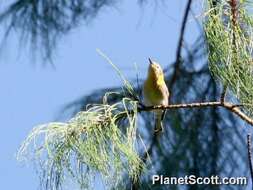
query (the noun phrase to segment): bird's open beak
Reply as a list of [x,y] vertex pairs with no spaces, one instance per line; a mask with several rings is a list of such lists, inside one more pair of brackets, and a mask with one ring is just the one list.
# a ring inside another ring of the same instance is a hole
[[151,66],[153,63],[151,59],[149,57],[148,59]]

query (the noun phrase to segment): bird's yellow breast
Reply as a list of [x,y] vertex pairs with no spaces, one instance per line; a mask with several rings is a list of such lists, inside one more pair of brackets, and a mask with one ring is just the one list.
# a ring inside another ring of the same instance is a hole
[[150,104],[155,105],[159,105],[161,101],[164,97],[163,93],[161,89],[161,86],[165,84],[164,79],[163,81],[163,76],[159,79],[158,77],[158,80],[147,79],[144,84],[144,89],[143,87],[145,99],[149,101]]
[[161,86],[165,84],[164,77],[162,74],[160,76],[159,74],[157,81],[156,82],[158,86]]

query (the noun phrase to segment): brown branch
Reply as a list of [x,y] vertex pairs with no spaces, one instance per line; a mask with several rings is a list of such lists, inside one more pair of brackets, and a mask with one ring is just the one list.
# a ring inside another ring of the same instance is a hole
[[226,82],[223,88],[223,90],[221,94],[220,100],[223,104],[225,101],[225,99],[227,91],[228,86],[227,82]]
[[[138,111],[141,112],[146,111],[150,111],[162,109],[163,110],[167,109],[171,109],[190,108],[198,108],[215,107],[222,107],[235,114],[241,118],[243,120],[252,126],[253,126],[253,119],[248,116],[243,112],[241,111],[239,107],[243,107],[244,105],[245,104],[234,104],[227,102],[221,102],[217,101],[219,102],[207,102],[193,103],[177,104],[173,104],[166,106],[156,106],[142,107],[138,108]],[[249,106],[247,103],[246,105]]]
[[[247,137],[247,144],[248,156],[249,166],[251,177],[251,181],[253,184],[253,172],[252,157],[252,144],[251,139],[252,141],[251,136],[251,134],[248,134]],[[252,188],[253,190],[253,185]]]
[[[231,7],[232,23],[232,29],[233,35],[232,39],[233,49],[233,53],[235,56],[235,60],[237,63],[236,48],[236,38],[235,34],[237,23],[237,1],[235,0],[230,0],[230,2],[229,2]],[[220,100],[221,102],[225,102],[225,99],[228,87],[228,82],[226,81],[224,85],[223,90],[221,94]]]
[[236,24],[237,18],[237,1],[235,0],[230,0],[231,11],[232,17],[232,21],[233,27],[235,27],[237,23]]

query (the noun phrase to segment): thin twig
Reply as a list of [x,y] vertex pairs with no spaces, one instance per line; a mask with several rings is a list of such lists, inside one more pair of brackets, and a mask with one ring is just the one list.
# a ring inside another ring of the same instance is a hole
[[[248,156],[249,166],[251,177],[251,181],[253,185],[253,173],[252,158],[252,145],[251,138],[251,134],[248,134],[247,137],[247,142]],[[252,184],[252,188],[253,190],[253,186]]]
[[225,101],[225,99],[227,91],[228,86],[227,82],[225,82],[222,93],[221,94],[220,100],[223,104]]

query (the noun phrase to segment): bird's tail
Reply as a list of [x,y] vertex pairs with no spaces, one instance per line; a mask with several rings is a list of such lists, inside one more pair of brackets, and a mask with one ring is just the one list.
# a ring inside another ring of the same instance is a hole
[[162,132],[163,130],[163,125],[162,121],[164,114],[162,110],[158,110],[160,111],[156,111],[155,114],[155,133]]

